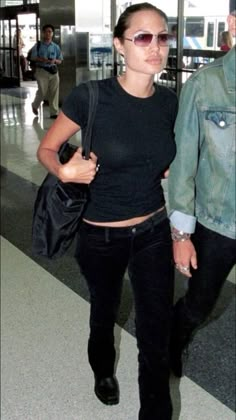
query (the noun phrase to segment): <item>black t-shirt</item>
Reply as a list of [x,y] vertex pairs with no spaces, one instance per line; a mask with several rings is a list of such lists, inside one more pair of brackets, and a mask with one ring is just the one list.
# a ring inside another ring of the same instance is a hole
[[[90,185],[90,199],[84,216],[89,220],[98,222],[119,221],[149,214],[164,205],[164,197],[161,182],[161,176],[164,170],[168,168],[175,155],[176,149],[174,139],[173,129],[177,111],[177,97],[174,92],[163,86],[155,85],[155,92],[151,97],[145,98],[134,97],[125,91],[115,77],[98,81],[99,87],[99,96],[92,136],[92,151],[97,155],[100,168],[94,180]],[[79,125],[82,129],[86,126],[88,111],[88,91],[86,83],[82,83],[71,92],[62,105],[62,110],[65,115]]]

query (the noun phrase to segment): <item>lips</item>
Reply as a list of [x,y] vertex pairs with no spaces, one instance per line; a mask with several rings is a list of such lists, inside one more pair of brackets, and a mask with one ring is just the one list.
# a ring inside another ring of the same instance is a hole
[[151,57],[146,60],[146,61],[148,64],[157,65],[161,65],[162,63],[162,59],[157,57]]

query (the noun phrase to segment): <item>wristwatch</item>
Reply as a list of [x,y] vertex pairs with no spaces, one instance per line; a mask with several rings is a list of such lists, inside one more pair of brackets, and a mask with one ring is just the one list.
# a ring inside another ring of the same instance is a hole
[[183,231],[177,229],[173,227],[171,227],[171,234],[172,240],[178,242],[182,242],[190,239],[191,235],[190,233],[187,233]]

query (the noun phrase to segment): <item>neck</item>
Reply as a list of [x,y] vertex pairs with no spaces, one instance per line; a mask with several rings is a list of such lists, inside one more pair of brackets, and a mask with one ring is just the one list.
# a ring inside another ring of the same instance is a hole
[[118,81],[122,88],[128,93],[134,96],[142,98],[146,98],[151,96],[154,94],[155,90],[154,85],[153,87],[154,80],[153,76],[151,79],[149,76],[148,80],[141,80],[143,79],[138,80],[135,78],[129,78],[126,73],[122,75],[118,76]]

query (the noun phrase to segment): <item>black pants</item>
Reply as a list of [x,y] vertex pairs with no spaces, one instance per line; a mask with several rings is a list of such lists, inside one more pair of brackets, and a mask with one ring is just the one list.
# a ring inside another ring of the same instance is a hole
[[228,275],[236,262],[236,240],[226,237],[206,228],[202,224],[197,223],[196,231],[192,238],[197,253],[198,263],[198,270],[192,270],[192,276],[189,281],[189,286],[186,295],[177,302],[174,309],[173,330],[176,338],[183,347],[188,343],[195,329],[199,327],[206,319],[214,307],[223,285]]
[[139,414],[139,420],[171,420],[172,407],[169,389],[169,371],[168,350],[173,299],[173,277],[172,248],[169,223],[165,212],[161,212],[143,223],[127,228],[104,228],[83,223],[80,229],[77,253],[77,258],[90,290],[91,303],[90,324],[90,334],[88,346],[88,353],[89,361],[95,375],[103,377],[114,375],[115,352],[114,339],[114,329],[120,302],[123,278],[126,270],[128,268],[134,296],[137,345],[139,352],[138,356],[139,366],[139,385],[141,406]]

